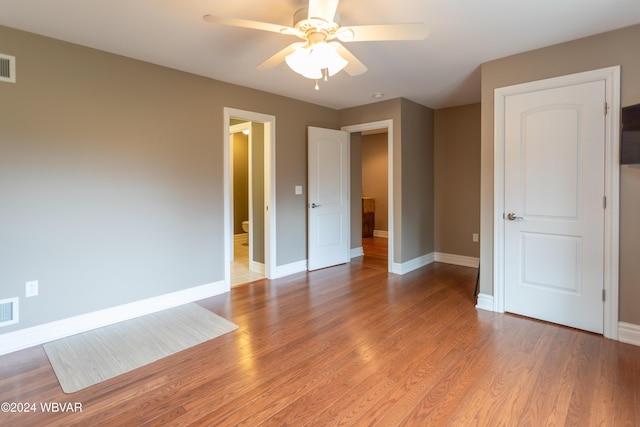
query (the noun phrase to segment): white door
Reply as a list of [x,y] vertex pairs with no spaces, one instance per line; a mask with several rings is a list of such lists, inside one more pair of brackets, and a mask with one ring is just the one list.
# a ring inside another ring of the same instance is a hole
[[510,312],[599,333],[603,333],[604,239],[605,111],[605,81],[596,81],[587,83],[508,96],[505,99],[505,174],[504,193],[505,247],[505,310]]
[[349,137],[347,132],[313,127],[308,127],[308,270],[314,270],[348,262],[350,258],[350,210],[348,193],[350,180],[349,171]]

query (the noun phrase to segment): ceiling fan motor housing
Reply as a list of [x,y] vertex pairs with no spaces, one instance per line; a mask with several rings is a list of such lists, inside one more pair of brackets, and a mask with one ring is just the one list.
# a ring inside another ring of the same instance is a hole
[[303,34],[308,35],[311,33],[320,33],[325,34],[325,39],[332,38],[331,35],[335,34],[340,27],[338,20],[338,13],[334,18],[334,20],[330,22],[318,17],[308,17],[308,8],[305,7],[298,10],[294,13],[293,20],[293,27],[300,31]]

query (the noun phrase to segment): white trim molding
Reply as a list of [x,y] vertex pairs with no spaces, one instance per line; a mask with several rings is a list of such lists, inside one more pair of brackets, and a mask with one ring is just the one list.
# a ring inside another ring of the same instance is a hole
[[393,263],[393,268],[391,272],[395,274],[403,275],[417,269],[430,264],[434,262],[434,253],[430,253],[411,260],[407,261],[403,263]]
[[3,327],[18,323],[19,323],[19,297],[11,297],[13,298],[8,298],[0,300],[0,305],[9,305],[11,308],[11,318],[8,320],[0,321],[0,327]]
[[623,322],[619,322],[618,327],[618,341],[638,346],[640,346],[640,325],[637,325]]
[[80,315],[12,332],[0,335],[0,355],[6,354],[69,336],[160,311],[224,293],[230,290],[223,280],[167,294]]
[[266,264],[255,261],[250,261],[250,271],[263,275],[265,275],[265,265]]
[[[223,220],[224,234],[224,257],[225,281],[230,289],[231,277],[231,262],[233,258],[232,245],[232,199],[231,186],[233,181],[232,172],[232,155],[230,137],[230,123],[232,118],[241,119],[264,124],[264,166],[265,170],[264,189],[264,237],[265,253],[264,274],[268,279],[273,278],[276,267],[276,205],[276,172],[275,168],[276,152],[276,116],[227,107],[223,107],[223,121],[224,125],[223,134],[223,160],[224,216]],[[254,225],[250,223],[250,229]]]
[[301,272],[307,272],[307,259],[303,260],[284,265],[280,266],[276,266],[275,270],[275,274],[273,275],[273,279],[281,278],[284,277]]
[[505,259],[504,246],[505,234],[503,214],[504,210],[504,203],[505,117],[505,101],[507,96],[548,89],[597,81],[605,81],[605,98],[608,108],[605,123],[605,193],[607,204],[605,211],[604,250],[604,288],[607,297],[604,303],[604,337],[618,340],[619,268],[619,199],[620,187],[619,183],[620,169],[619,159],[620,153],[620,65],[606,68],[494,89],[494,167],[493,248],[493,310],[501,313],[505,311]]
[[494,299],[493,295],[483,294],[482,293],[478,295],[477,300],[476,309],[479,309],[489,311],[494,311]]
[[434,261],[439,262],[467,267],[478,268],[479,264],[479,258],[460,255],[449,254],[437,252],[435,252]]
[[[350,133],[382,129],[386,128],[387,132],[387,165],[388,169],[387,174],[388,202],[388,224],[394,224],[394,215],[396,215],[394,209],[394,178],[396,171],[394,171],[394,144],[397,144],[394,140],[394,127],[393,118],[379,121],[352,125],[344,126],[340,129]],[[395,233],[392,226],[390,226],[387,235],[389,240],[387,252],[388,252],[388,271],[394,273],[396,268],[397,264],[393,262],[394,258],[394,246]]]
[[359,247],[355,248],[351,248],[350,252],[350,256],[351,258],[355,258],[359,257],[364,256],[364,252],[363,247]]

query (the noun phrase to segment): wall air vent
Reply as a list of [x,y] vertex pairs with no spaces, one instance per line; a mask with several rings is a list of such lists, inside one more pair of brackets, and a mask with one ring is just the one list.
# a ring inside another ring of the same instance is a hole
[[18,298],[0,299],[0,327],[5,326],[12,324],[18,323]]
[[7,82],[16,83],[16,76],[15,57],[10,55],[0,54],[0,82]]

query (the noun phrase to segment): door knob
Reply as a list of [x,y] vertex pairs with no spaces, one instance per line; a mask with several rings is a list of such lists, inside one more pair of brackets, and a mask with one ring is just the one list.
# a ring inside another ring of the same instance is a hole
[[316,208],[322,206],[319,204],[313,203],[309,206],[312,208]]
[[508,213],[506,217],[508,220],[513,221],[518,220],[522,220],[525,218],[518,216],[517,216],[513,213]]

